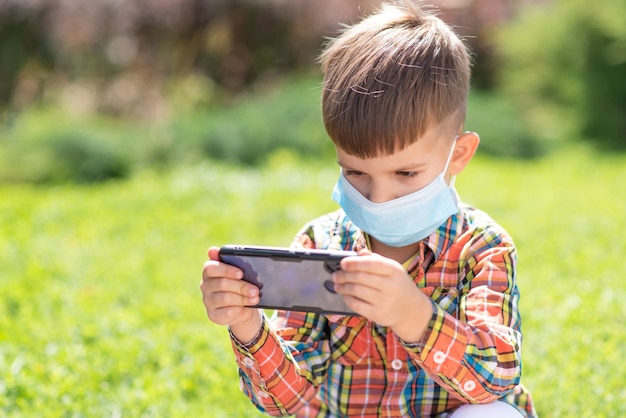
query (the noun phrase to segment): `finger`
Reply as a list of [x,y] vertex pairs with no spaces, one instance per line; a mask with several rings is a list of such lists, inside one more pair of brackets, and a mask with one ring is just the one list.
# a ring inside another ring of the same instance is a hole
[[348,295],[344,295],[344,301],[349,308],[358,314],[366,318],[371,318],[371,312],[373,311],[372,304],[368,302],[355,297]]
[[395,261],[375,254],[356,257],[347,257],[341,260],[341,270],[348,272],[354,272],[361,271],[376,275],[389,275],[395,266]]
[[379,287],[373,286],[367,282],[360,281],[358,282],[347,282],[342,284],[338,284],[334,286],[336,292],[344,296],[349,296],[368,303],[374,303],[383,297],[383,293]]
[[204,263],[202,275],[203,279],[210,278],[223,277],[232,279],[239,280],[243,278],[243,272],[238,268],[234,266],[211,259]]
[[[227,291],[203,292],[203,301],[208,310],[214,310],[229,307],[242,307],[253,306],[259,303],[258,290],[243,294],[235,292]],[[253,285],[251,290],[256,289]]]
[[348,271],[338,270],[333,273],[332,278],[334,285],[338,285],[357,284],[365,286],[374,287],[378,287],[378,284],[380,281],[378,276],[370,274],[369,272],[361,271]]
[[254,298],[259,296],[260,292],[258,287],[245,281],[221,277],[209,277],[201,282],[200,287],[204,295],[217,294],[219,293],[234,294],[239,297],[248,298]]
[[219,260],[219,247],[218,247],[213,246],[208,249],[207,253],[210,260]]
[[207,310],[207,315],[210,320],[217,324],[222,325],[230,325],[235,322],[237,318],[241,317],[247,308],[229,306],[211,310]]

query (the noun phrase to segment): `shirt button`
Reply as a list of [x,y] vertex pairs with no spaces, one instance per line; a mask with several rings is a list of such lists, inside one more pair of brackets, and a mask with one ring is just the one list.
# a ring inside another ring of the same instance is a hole
[[436,351],[433,356],[433,361],[437,364],[441,364],[445,361],[446,357],[446,354],[441,351]]
[[254,360],[248,357],[245,357],[243,361],[244,364],[248,367],[252,367],[254,364]]
[[395,359],[391,362],[391,366],[394,370],[398,371],[402,369],[403,364],[401,360],[399,359]]
[[463,385],[463,389],[465,392],[469,392],[473,391],[476,387],[476,383],[472,380],[467,380]]

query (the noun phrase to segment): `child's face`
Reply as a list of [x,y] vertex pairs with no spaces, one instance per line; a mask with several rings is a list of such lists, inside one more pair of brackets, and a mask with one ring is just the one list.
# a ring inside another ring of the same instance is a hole
[[443,170],[448,156],[453,145],[452,138],[438,138],[436,133],[430,130],[417,141],[404,149],[393,154],[366,159],[362,159],[349,154],[337,147],[338,163],[341,167],[345,177],[361,194],[374,203],[381,203],[405,196],[426,186],[434,180]]

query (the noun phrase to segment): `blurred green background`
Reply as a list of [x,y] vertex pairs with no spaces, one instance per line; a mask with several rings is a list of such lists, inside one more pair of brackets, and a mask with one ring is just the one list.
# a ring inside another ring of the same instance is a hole
[[[355,22],[380,1],[334,0],[146,0],[36,1],[0,0],[0,395],[0,416],[252,416],[252,405],[240,394],[226,330],[206,321],[198,286],[207,246],[231,243],[286,245],[304,222],[335,207],[329,196],[337,174],[333,148],[324,131],[319,109],[321,75],[314,62],[326,37],[336,35],[341,22]],[[528,0],[432,1],[474,50],[474,73],[467,127],[481,134],[480,153],[456,184],[463,198],[489,212],[512,233],[520,251],[519,280],[524,320],[524,382],[533,391],[541,417],[623,416],[626,412],[626,351],[624,262],[626,219],[626,1]]]

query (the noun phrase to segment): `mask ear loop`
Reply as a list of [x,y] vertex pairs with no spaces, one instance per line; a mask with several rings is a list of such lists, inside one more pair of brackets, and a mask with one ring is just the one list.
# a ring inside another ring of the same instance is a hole
[[[456,135],[451,149],[448,156],[442,173],[444,176],[447,171],[455,148],[456,142],[456,141],[459,137],[459,135]],[[453,188],[455,184],[456,175],[451,175],[450,180],[449,186]]]

